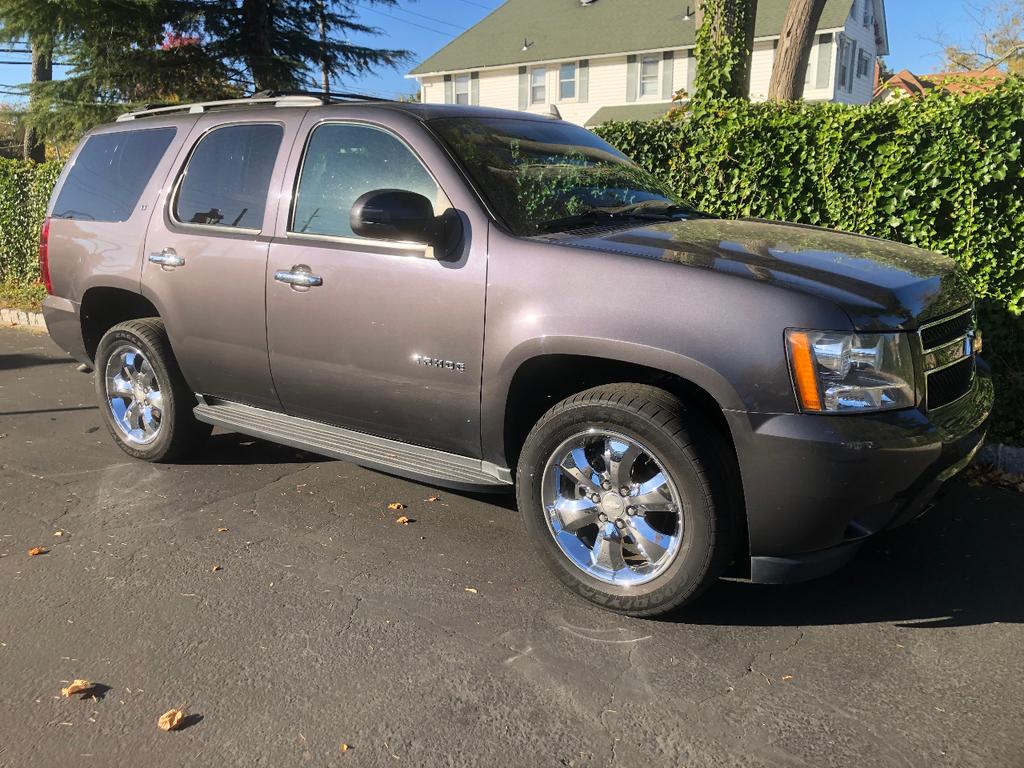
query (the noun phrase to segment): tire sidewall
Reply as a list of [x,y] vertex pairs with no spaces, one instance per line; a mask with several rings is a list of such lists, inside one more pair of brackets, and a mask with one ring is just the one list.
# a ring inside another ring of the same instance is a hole
[[[637,413],[608,403],[577,405],[538,425],[528,439],[517,471],[517,501],[527,529],[538,545],[542,557],[561,582],[587,599],[614,610],[630,613],[659,612],[659,606],[671,607],[697,595],[707,583],[715,542],[715,509],[706,481],[699,473],[685,447],[674,437]],[[673,561],[666,570],[647,583],[633,586],[613,585],[595,578],[573,564],[562,551],[551,532],[541,496],[542,472],[555,449],[572,436],[590,428],[618,433],[637,441],[652,452],[677,490],[683,510],[683,542]]]
[[[95,384],[104,421],[109,431],[120,447],[132,456],[152,461],[164,457],[171,449],[177,418],[177,404],[173,389],[173,376],[162,353],[141,336],[128,328],[116,327],[104,334],[97,348],[95,371]],[[153,367],[163,398],[160,429],[157,438],[150,443],[142,445],[128,442],[118,426],[111,410],[106,385],[106,369],[111,353],[124,344],[129,344],[138,348]]]

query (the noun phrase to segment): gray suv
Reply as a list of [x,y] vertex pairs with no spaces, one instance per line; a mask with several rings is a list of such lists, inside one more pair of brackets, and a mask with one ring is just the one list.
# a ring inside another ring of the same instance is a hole
[[129,114],[88,134],[64,169],[50,204],[39,247],[49,333],[73,357],[93,367],[103,418],[121,449],[142,460],[185,459],[217,426],[445,487],[474,491],[515,491],[526,527],[546,565],[572,590],[603,607],[637,616],[654,616],[691,601],[730,567],[757,582],[777,583],[817,577],[843,565],[869,536],[920,516],[948,479],[965,466],[984,438],[994,394],[977,335],[971,288],[950,259],[904,245],[816,228],[758,220],[725,221],[699,213],[622,154],[582,128],[546,117],[475,108],[265,93],[252,99],[157,108]]

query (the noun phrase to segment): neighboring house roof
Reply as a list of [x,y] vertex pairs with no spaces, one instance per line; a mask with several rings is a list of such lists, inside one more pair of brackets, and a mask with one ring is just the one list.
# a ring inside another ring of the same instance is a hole
[[[649,50],[689,47],[694,44],[693,0],[688,21],[682,20],[688,8],[685,0],[595,0],[585,5],[578,0],[508,0],[492,13],[411,71],[412,75]],[[756,38],[779,36],[783,24],[789,0],[759,0],[755,28]],[[854,0],[827,0],[817,29],[837,29],[845,26]]]
[[633,103],[625,105],[602,107],[585,123],[585,127],[593,127],[611,121],[646,121],[656,119],[665,115],[676,105],[672,103],[662,102],[660,103]]
[[917,76],[905,68],[876,87],[873,100],[881,101],[896,95],[919,97],[934,89],[942,89],[948,92],[960,95],[968,93],[991,90],[1004,81],[1007,77],[1005,73],[997,69],[978,70],[936,73]]

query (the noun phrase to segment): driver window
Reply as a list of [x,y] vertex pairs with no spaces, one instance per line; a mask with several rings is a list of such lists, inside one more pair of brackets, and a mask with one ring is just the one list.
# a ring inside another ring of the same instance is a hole
[[431,200],[437,214],[449,205],[430,175],[409,148],[391,133],[369,126],[353,124],[322,124],[313,131],[302,163],[290,228],[290,232],[363,239],[352,232],[349,223],[350,210],[357,199],[367,192],[382,189],[402,189],[420,194]]

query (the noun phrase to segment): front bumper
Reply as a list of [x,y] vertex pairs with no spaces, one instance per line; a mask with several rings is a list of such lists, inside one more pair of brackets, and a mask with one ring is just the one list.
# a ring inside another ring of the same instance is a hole
[[966,466],[984,440],[994,396],[988,368],[979,360],[978,373],[969,396],[929,414],[917,409],[859,416],[828,416],[801,414],[753,414],[734,411],[727,413],[738,456],[746,501],[752,581],[767,583],[800,581],[824,575],[844,565],[870,535],[912,520],[926,510],[945,482]]

